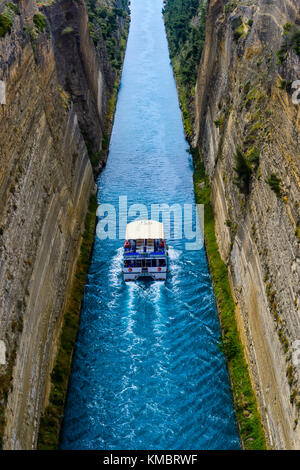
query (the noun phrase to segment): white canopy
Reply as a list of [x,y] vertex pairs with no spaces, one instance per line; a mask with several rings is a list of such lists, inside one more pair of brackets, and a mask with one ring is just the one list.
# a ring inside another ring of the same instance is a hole
[[127,224],[126,231],[126,240],[132,239],[136,240],[137,239],[163,239],[164,237],[163,223],[158,222],[153,220],[140,220]]

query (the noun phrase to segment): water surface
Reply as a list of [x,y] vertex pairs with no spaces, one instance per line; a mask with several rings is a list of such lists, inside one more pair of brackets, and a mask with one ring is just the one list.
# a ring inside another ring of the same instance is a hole
[[[152,282],[123,283],[121,275],[122,242],[96,239],[86,287],[65,415],[61,445],[65,449],[234,449],[240,448],[225,360],[217,346],[220,332],[212,286],[204,250],[185,251],[185,240],[170,240],[170,274],[166,283]],[[150,207],[151,203],[194,203],[193,182],[193,168],[184,134],[176,90],[171,68],[161,10],[162,0],[131,0],[132,19],[107,166],[98,179],[99,201],[118,205],[119,196],[128,196],[128,204],[142,203]]]

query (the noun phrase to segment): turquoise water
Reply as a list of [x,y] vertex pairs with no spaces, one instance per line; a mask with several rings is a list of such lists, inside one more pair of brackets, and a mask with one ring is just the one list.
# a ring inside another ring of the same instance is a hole
[[[170,247],[170,272],[167,282],[141,282],[126,284],[122,281],[122,241],[96,239],[85,294],[67,401],[61,443],[62,449],[239,449],[240,445],[225,361],[217,346],[220,333],[213,291],[204,249],[189,252],[185,248],[185,240],[173,240],[171,232]],[[184,133],[175,85],[170,64],[161,10],[163,0],[131,0],[132,19],[107,166],[98,179],[99,201],[118,205],[119,196],[128,196],[128,205],[141,202],[149,207],[151,203],[194,203],[192,172],[193,167]]]

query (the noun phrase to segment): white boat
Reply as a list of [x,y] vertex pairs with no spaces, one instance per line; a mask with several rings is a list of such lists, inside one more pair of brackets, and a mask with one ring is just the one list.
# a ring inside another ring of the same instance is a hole
[[168,255],[166,243],[164,236],[164,232],[163,223],[152,220],[138,220],[127,225],[126,230],[126,240],[124,246],[124,258],[123,271],[124,281],[134,281],[142,277],[148,277],[158,281],[165,281],[167,276],[168,264]]

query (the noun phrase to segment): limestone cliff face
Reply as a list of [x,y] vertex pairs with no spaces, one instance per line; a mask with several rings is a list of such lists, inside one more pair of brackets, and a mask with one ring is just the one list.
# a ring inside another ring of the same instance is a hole
[[[89,196],[95,188],[93,173],[83,135],[85,131],[95,150],[101,147],[101,141],[112,84],[113,72],[105,56],[105,49],[99,54],[89,36],[87,11],[83,1],[63,0],[39,7],[31,0],[22,0],[13,7],[0,0],[0,13],[11,19],[11,27],[0,35],[0,77],[2,89],[6,89],[6,104],[0,104],[0,332],[1,347],[6,347],[5,364],[0,364],[0,431],[5,449],[33,449],[36,445],[40,414],[47,398],[49,379],[57,347],[57,342],[78,256],[80,242]],[[63,35],[61,30],[70,27],[69,21],[73,31]]]
[[[57,66],[57,78],[60,85],[74,104],[74,109],[78,117],[79,126],[91,153],[97,153],[103,149],[103,139],[111,130],[112,122],[107,122],[109,103],[116,77],[116,71],[112,68],[110,60],[100,28],[96,23],[97,34],[98,40],[94,42],[90,34],[91,22],[88,17],[86,4],[83,2],[59,0],[52,4],[43,6],[41,10],[49,20],[54,47],[55,58]],[[126,23],[124,17],[118,17],[117,26],[114,36],[118,46]],[[89,2],[99,7],[103,5],[107,8],[114,8],[121,7],[119,0],[111,0],[107,1]],[[95,170],[99,171],[105,163],[106,155],[104,151]]]
[[105,116],[107,109],[108,101],[114,80],[105,48],[103,46],[101,57],[97,53],[89,33],[89,24],[85,3],[61,0],[42,9],[49,19],[54,45],[54,50],[57,66],[57,75],[58,81],[65,92],[68,93],[74,105],[74,109],[77,114],[81,130],[92,144],[93,149],[97,152],[101,147],[102,136],[105,130]]
[[[293,352],[300,337],[300,255],[299,251],[300,197],[300,108],[292,82],[300,79],[299,42],[299,0],[271,0],[227,2],[223,0],[210,0],[206,29],[206,40],[196,87],[196,118],[193,144],[200,148],[211,183],[217,236],[222,257],[228,264],[232,286],[237,306],[237,319],[247,354],[269,444],[275,448],[300,448],[300,428],[298,423],[300,403],[300,370],[293,358]],[[244,173],[240,167],[244,164]]]

